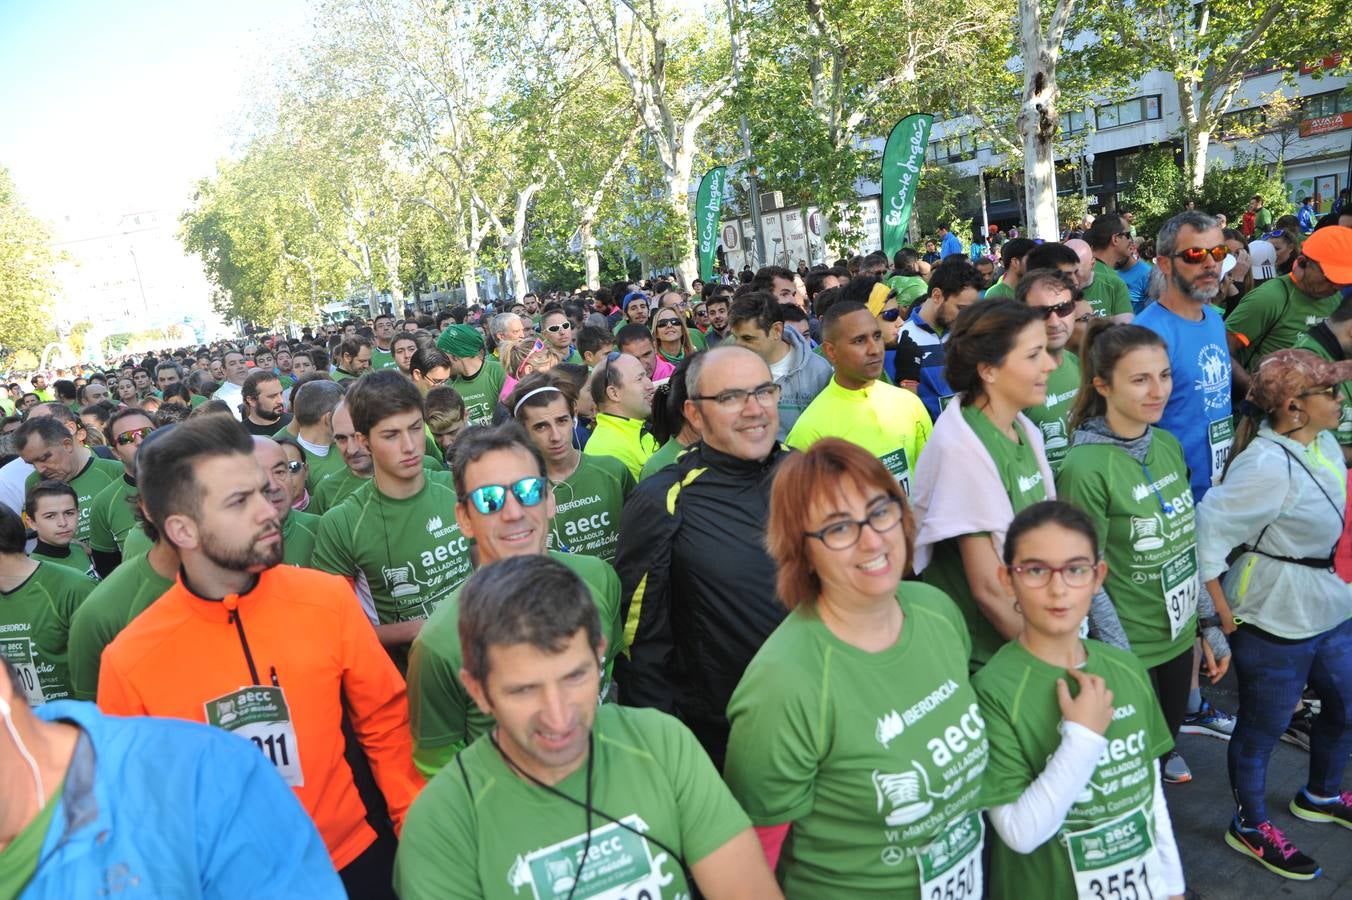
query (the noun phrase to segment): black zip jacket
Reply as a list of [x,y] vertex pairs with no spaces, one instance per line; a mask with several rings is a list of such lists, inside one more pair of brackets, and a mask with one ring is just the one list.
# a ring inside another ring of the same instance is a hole
[[777,464],[791,450],[778,444],[764,461],[745,461],[697,442],[679,457],[675,464],[641,482],[628,499],[623,512],[615,566],[621,580],[626,647],[614,666],[622,704],[657,708],[678,716],[693,732],[721,770],[729,731],[725,709],[748,663],[787,613],[775,592],[777,566],[764,547],[771,481]]

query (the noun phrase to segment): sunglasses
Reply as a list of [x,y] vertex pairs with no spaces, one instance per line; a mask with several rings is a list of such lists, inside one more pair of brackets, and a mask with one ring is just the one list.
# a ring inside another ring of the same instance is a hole
[[1073,315],[1076,305],[1076,301],[1072,299],[1053,306],[1038,307],[1037,310],[1041,315],[1044,321],[1049,319],[1054,315],[1058,317],[1067,317]]
[[1186,263],[1193,265],[1202,263],[1208,255],[1216,262],[1222,262],[1230,253],[1229,247],[1223,244],[1211,248],[1191,247],[1171,254],[1171,256],[1182,259]]
[[680,323],[679,319],[663,319],[655,323],[655,327],[659,328],[670,327],[679,327]]
[[468,498],[480,514],[487,515],[495,514],[504,508],[508,491],[512,493],[523,507],[535,507],[541,503],[545,494],[545,480],[536,476],[530,476],[519,480],[509,486],[495,484],[482,486],[469,493]]
[[888,309],[879,314],[879,318],[887,322],[893,322],[900,318],[901,312],[899,309]]
[[153,429],[152,427],[141,427],[143,428],[134,429],[118,434],[115,438],[115,443],[120,446],[124,446],[139,442],[151,433]]
[[543,329],[547,332],[554,333],[571,330],[572,326],[570,322],[566,321],[558,324],[547,326]]

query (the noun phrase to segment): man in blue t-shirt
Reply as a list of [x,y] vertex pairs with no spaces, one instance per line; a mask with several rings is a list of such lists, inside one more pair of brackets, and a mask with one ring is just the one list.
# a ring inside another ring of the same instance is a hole
[[1159,426],[1171,432],[1182,444],[1195,500],[1200,501],[1224,467],[1233,441],[1233,421],[1231,413],[1231,365],[1222,318],[1210,305],[1220,292],[1221,263],[1204,250],[1224,245],[1222,231],[1214,218],[1192,209],[1170,219],[1158,233],[1156,264],[1165,280],[1161,294],[1135,318],[1135,324],[1149,328],[1161,336],[1167,345],[1174,386]]
[[937,229],[937,233],[941,239],[940,250],[940,256],[941,260],[955,254],[962,255],[963,251],[961,241],[956,235],[952,234],[949,228],[945,225],[940,224]]

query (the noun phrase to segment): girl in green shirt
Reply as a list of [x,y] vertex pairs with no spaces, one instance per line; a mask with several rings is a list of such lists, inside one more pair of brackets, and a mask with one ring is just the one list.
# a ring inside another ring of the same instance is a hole
[[1050,501],[1032,505],[1017,515],[1008,530],[999,578],[1013,595],[1022,626],[1018,637],[1001,648],[973,679],[991,745],[983,798],[998,839],[991,850],[992,897],[1181,897],[1186,886],[1162,790],[1157,758],[1173,744],[1143,666],[1131,653],[1080,636],[1080,626],[1108,569],[1099,556],[1097,528],[1084,512],[1066,502]]
[[[1186,713],[1193,675],[1193,649],[1201,621],[1206,665],[1215,682],[1229,667],[1229,647],[1209,597],[1199,584],[1193,495],[1181,446],[1175,436],[1154,426],[1162,416],[1172,388],[1170,360],[1163,340],[1153,330],[1135,325],[1114,325],[1101,318],[1090,325],[1082,364],[1081,387],[1072,416],[1072,444],[1057,478],[1057,496],[1080,507],[1091,517],[1106,553],[1108,572],[1105,586],[1135,656],[1146,666],[1171,738],[1176,737]],[[1165,764],[1168,781],[1191,780],[1186,768],[1172,756]]]

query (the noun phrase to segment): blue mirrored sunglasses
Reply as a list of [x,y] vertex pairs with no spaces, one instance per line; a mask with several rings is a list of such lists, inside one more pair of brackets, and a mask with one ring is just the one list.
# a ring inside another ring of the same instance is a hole
[[505,505],[508,489],[523,507],[535,507],[544,499],[546,481],[540,477],[530,476],[519,480],[509,486],[493,484],[483,486],[469,493],[469,500],[481,514],[490,515],[499,512]]

